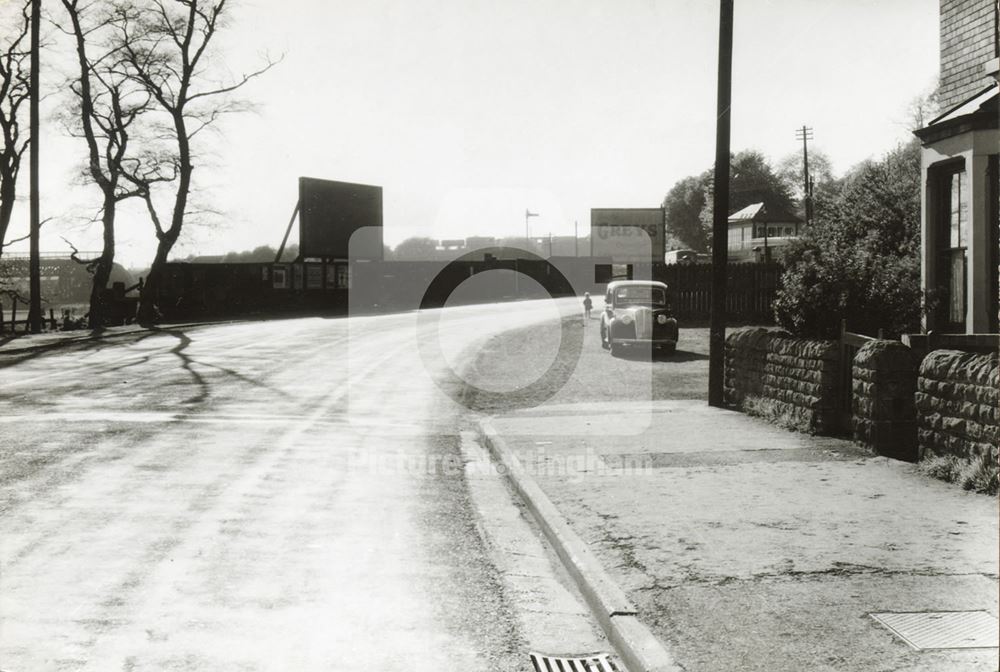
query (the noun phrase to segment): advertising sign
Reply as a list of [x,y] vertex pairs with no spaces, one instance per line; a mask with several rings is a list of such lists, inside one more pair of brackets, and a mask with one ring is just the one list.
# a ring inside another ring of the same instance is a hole
[[665,245],[665,221],[663,208],[608,208],[591,210],[591,227],[592,257],[610,257],[615,263],[648,263],[652,261],[662,262]]
[[[371,260],[383,260],[383,236],[382,187],[304,177],[299,177],[299,190],[300,253],[303,257],[314,258],[347,259],[352,252],[360,259]],[[355,243],[350,242],[356,231],[360,237]]]

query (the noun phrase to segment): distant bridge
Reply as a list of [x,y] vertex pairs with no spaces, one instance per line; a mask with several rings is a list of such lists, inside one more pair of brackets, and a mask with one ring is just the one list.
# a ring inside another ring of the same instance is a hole
[[[92,277],[85,264],[81,264],[71,259],[68,253],[40,253],[41,292],[43,300],[49,304],[61,305],[88,302],[93,282]],[[0,260],[0,289],[11,289],[16,291],[22,296],[27,296],[29,292],[29,255],[6,253]],[[116,263],[112,269],[109,286],[115,282],[123,282],[128,286],[134,285],[134,279],[122,266]],[[98,256],[100,252],[82,252],[77,255],[85,260]]]

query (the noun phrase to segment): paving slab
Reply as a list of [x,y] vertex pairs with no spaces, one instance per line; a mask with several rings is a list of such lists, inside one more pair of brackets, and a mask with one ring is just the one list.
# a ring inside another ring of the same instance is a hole
[[638,615],[668,647],[685,670],[997,670],[997,649],[916,651],[869,616],[871,612],[984,610],[996,618],[998,599],[998,501],[925,477],[909,464],[874,456],[846,440],[793,433],[735,412],[712,408],[699,401],[650,401],[630,403],[588,403],[536,408],[493,418],[493,425],[540,487],[638,608]]

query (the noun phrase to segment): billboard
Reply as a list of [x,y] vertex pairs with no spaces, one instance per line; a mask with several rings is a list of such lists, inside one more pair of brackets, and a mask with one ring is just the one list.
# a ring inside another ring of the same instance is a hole
[[[304,257],[346,259],[352,256],[357,259],[383,260],[382,209],[382,187],[304,177],[299,177],[299,195],[300,255]],[[358,239],[352,243],[351,238],[358,231]]]
[[665,248],[665,217],[663,208],[606,208],[591,210],[591,233],[592,257],[610,257],[615,263],[639,263],[662,262]]

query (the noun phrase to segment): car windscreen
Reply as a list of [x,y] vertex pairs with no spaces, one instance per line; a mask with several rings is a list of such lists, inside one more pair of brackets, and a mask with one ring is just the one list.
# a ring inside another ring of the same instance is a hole
[[646,305],[659,306],[666,305],[666,295],[664,290],[660,287],[644,286],[639,285],[635,286],[628,286],[617,288],[615,292],[616,300],[616,304],[621,305]]

